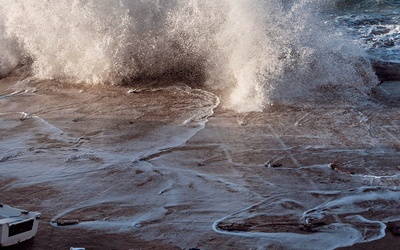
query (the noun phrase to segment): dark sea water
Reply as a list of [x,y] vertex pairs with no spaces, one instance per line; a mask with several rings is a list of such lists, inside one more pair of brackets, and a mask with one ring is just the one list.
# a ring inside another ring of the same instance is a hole
[[339,8],[335,16],[335,21],[339,27],[345,27],[350,35],[361,43],[363,47],[373,59],[400,63],[400,1],[392,0],[370,0],[368,1],[339,1]]

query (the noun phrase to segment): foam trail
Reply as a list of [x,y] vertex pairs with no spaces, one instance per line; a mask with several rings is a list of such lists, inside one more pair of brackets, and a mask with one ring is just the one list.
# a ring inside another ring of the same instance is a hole
[[224,105],[238,111],[261,111],[266,105],[276,102],[290,102],[310,99],[310,92],[328,87],[332,92],[340,85],[349,91],[366,92],[376,81],[372,68],[358,47],[345,39],[318,15],[318,10],[331,5],[330,1],[314,0],[273,1],[253,0],[188,0],[145,0],[141,1],[125,0],[116,1],[106,0],[51,0],[39,3],[33,0],[0,0],[0,30],[3,34],[0,40],[0,75],[5,75],[17,64],[30,62],[34,75],[41,79],[60,79],[72,82],[103,83],[118,83],[144,77],[160,78],[170,75],[204,83],[214,88],[222,90],[229,96]]
[[[341,190],[315,191],[308,192],[312,194],[326,195],[329,201],[323,203],[305,211],[301,215],[302,202],[277,196],[268,198],[263,201],[226,216],[214,222],[212,227],[215,232],[232,236],[236,236],[268,239],[268,241],[293,249],[315,249],[315,245],[323,249],[334,249],[359,243],[373,241],[381,238],[385,236],[385,222],[389,220],[398,220],[398,216],[392,216],[384,212],[389,207],[398,207],[400,194],[397,190],[385,189],[377,187],[358,187],[360,188],[345,191]],[[274,228],[272,232],[254,229],[250,230],[242,229],[229,230],[219,227],[219,224],[225,222],[229,223],[234,222],[241,223],[249,220],[257,225],[257,214],[272,216],[271,221],[275,221],[273,217],[278,217],[286,218],[285,221],[290,223],[292,215],[295,225],[301,221],[302,225],[311,226],[313,230],[301,233],[296,232],[300,224],[294,228],[293,232],[277,232]],[[285,202],[298,204],[290,210],[280,209]],[[312,198],[309,197],[308,202],[312,203]]]

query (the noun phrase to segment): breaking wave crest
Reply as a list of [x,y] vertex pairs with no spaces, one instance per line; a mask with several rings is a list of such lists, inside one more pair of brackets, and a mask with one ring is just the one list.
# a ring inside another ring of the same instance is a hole
[[6,75],[18,64],[30,62],[34,76],[41,79],[57,79],[83,83],[110,83],[115,84],[140,77],[155,77],[167,74],[181,75],[228,93],[229,97],[226,106],[239,111],[260,111],[268,104],[275,102],[290,102],[308,97],[309,91],[324,86],[346,86],[364,92],[377,81],[369,62],[356,44],[346,39],[318,14],[319,9],[332,6],[331,1],[317,0],[282,0],[278,1],[248,0],[143,0],[139,1],[127,0],[114,1],[108,0],[51,0],[38,2],[33,0],[0,0],[0,52],[0,75]]

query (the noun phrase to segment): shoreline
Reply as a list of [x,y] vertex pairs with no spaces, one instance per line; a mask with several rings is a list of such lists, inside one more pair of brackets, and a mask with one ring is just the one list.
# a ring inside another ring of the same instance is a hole
[[[7,78],[0,81],[4,88],[0,102],[2,113],[1,134],[3,140],[0,167],[0,203],[43,213],[35,241],[26,243],[26,249],[43,249],[76,247],[122,249],[191,249],[211,249],[223,246],[230,249],[241,249],[247,247],[269,247],[273,249],[295,246],[296,238],[290,235],[298,229],[275,227],[283,236],[278,240],[217,234],[212,229],[212,223],[233,213],[232,222],[239,223],[251,220],[257,214],[274,221],[300,224],[299,219],[308,211],[310,216],[318,215],[319,208],[327,214],[317,224],[345,223],[355,205],[358,215],[378,221],[398,215],[390,207],[396,205],[396,200],[385,197],[365,202],[368,192],[376,195],[389,193],[393,197],[397,197],[399,181],[394,177],[398,174],[399,140],[396,134],[400,126],[396,117],[400,101],[394,98],[388,106],[381,105],[389,99],[378,91],[379,103],[372,99],[364,100],[363,105],[347,104],[316,104],[312,107],[276,105],[266,112],[239,114],[218,107],[203,130],[198,123],[181,124],[216,101],[196,92],[180,92],[178,88],[130,93],[124,88],[113,86],[64,86],[54,82],[18,83],[15,79]],[[387,235],[382,239],[342,249],[385,246],[386,249],[399,244],[400,238]],[[324,241],[315,243],[301,242],[306,246],[330,247],[340,244],[338,235],[332,234],[329,245]],[[50,221],[55,218],[83,222],[76,225],[52,228]],[[368,227],[372,237],[376,233],[374,224],[362,224],[358,227]],[[262,220],[254,220],[252,226],[258,230],[264,227]],[[329,202],[340,204],[341,210],[331,206]],[[139,157],[149,152],[152,157]],[[378,210],[370,213],[369,207]],[[153,153],[155,147],[161,152]]]

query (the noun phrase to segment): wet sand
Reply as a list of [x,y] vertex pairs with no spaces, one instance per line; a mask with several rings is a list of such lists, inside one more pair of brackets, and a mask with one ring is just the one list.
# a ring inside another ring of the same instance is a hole
[[[330,248],[342,246],[362,240],[382,237],[382,225],[377,222],[388,220],[398,220],[399,190],[400,103],[397,97],[390,97],[378,89],[372,96],[359,96],[360,100],[346,100],[337,96],[299,105],[275,105],[260,113],[237,113],[224,109],[223,105],[211,112],[218,101],[214,95],[180,84],[145,84],[141,87],[123,86],[95,86],[71,85],[47,81],[20,81],[20,76],[11,76],[0,81],[1,144],[0,169],[0,202],[8,205],[41,212],[42,216],[38,233],[34,240],[21,245],[16,249],[67,249],[72,246],[94,249],[246,249],[271,249]],[[351,249],[393,249],[400,244],[400,238],[387,233],[382,239],[352,246]],[[324,215],[315,223],[305,222],[303,215],[312,216],[321,209]],[[354,228],[367,228],[358,235],[352,228],[335,226],[341,223],[354,223]],[[76,225],[56,226],[61,221],[78,221]],[[357,220],[358,215],[371,221]],[[343,210],[329,204],[336,202]]]

